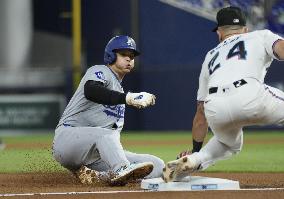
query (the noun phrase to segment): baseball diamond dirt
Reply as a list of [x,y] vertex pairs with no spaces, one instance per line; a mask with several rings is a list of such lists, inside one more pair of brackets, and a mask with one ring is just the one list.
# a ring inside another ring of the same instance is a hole
[[[0,198],[12,198],[10,199],[20,198],[81,198],[134,198],[138,199],[143,198],[168,198],[166,199],[175,198],[181,199],[186,198],[196,199],[194,198],[219,199],[228,198],[233,199],[238,198],[245,199],[278,198],[276,199],[284,198],[284,173],[224,173],[197,173],[193,175],[223,178],[240,181],[241,190],[231,191],[195,191],[161,192],[144,192],[140,187],[140,183],[131,183],[125,186],[119,187],[98,186],[98,187],[82,185],[71,173],[64,171],[65,172],[51,173],[0,173]],[[38,148],[31,143],[27,145],[11,145],[7,144],[7,150],[14,148]],[[37,194],[33,195],[29,195],[3,196],[3,194],[22,194],[24,193],[50,193],[50,195],[41,195]],[[68,194],[53,194],[56,193],[63,193],[66,192],[99,192],[101,193]],[[40,147],[48,148],[51,146],[41,146]],[[280,189],[270,189],[272,188],[282,188]],[[119,191],[118,193],[114,193],[114,191]]]
[[135,199],[144,198],[165,198],[163,197],[172,198],[209,198],[213,199],[216,198],[220,199],[225,198],[240,198],[244,199],[248,198],[252,199],[257,198],[284,198],[284,189],[274,190],[269,190],[264,188],[284,188],[284,173],[209,173],[197,174],[202,176],[217,177],[238,180],[240,183],[241,189],[245,189],[247,190],[235,191],[209,191],[165,192],[155,192],[109,193],[104,193],[107,191],[136,191],[140,190],[140,183],[132,183],[122,187],[109,187],[105,186],[95,187],[83,185],[74,177],[66,172],[61,173],[37,173],[15,174],[0,174],[0,195],[10,193],[10,194],[29,193],[52,193],[73,192],[105,192],[101,194],[97,193],[69,195],[47,195],[11,196],[8,198],[87,198],[137,198]]

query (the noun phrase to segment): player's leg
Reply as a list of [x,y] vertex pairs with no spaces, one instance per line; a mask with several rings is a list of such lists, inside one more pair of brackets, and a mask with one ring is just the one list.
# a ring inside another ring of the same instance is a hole
[[53,154],[56,160],[69,170],[75,170],[79,169],[83,165],[87,165],[92,163],[101,158],[112,169],[118,168],[122,165],[129,164],[129,161],[127,160],[122,147],[119,141],[116,141],[119,139],[116,132],[109,130],[100,128],[88,127],[61,127],[56,130],[56,134],[54,139],[53,150]]
[[[99,151],[102,160],[104,160],[111,168],[115,175],[114,176],[111,180],[111,184],[117,185],[125,184],[130,181],[142,178],[148,175],[153,169],[153,163],[144,161],[143,162],[131,163],[127,158],[124,151],[120,141],[120,132],[116,132],[110,135],[100,137],[100,141],[97,142],[97,147]],[[123,159],[123,162],[118,160]],[[110,152],[110,145],[112,149]]]
[[[65,127],[59,127],[56,131],[53,143],[53,155],[56,160],[63,166],[68,169],[84,184],[109,184],[111,175],[108,171],[111,167],[105,163],[105,162],[101,160],[100,155],[96,146],[96,142],[103,133],[107,134],[111,134],[111,131],[104,131],[104,129],[96,128]],[[96,161],[100,167],[100,171],[93,170],[85,166]]]
[[153,155],[147,154],[139,154],[127,151],[125,151],[126,156],[128,160],[132,163],[139,163],[148,162],[152,162],[154,166],[153,169],[153,171],[148,175],[144,178],[154,178],[161,177],[162,175],[162,169],[163,169],[165,165],[163,160]]
[[109,165],[113,175],[111,176],[110,183],[112,185],[124,185],[130,181],[138,179],[143,178],[149,174],[153,169],[153,162],[145,162],[147,161],[141,162],[131,163],[127,158],[124,151],[120,141],[120,132],[116,131],[109,135],[105,135],[101,136],[96,144],[96,146],[100,154],[101,159],[108,165]]
[[120,132],[116,131],[112,131],[112,133],[110,134],[105,134],[99,137],[97,141],[96,142],[96,147],[99,151],[100,157],[106,164],[110,166],[111,170],[115,171],[122,167],[122,166],[129,165],[130,163],[127,159],[125,155],[124,150],[120,141]]
[[[227,131],[227,134],[229,138],[227,139],[223,137],[221,142],[216,135],[211,138],[205,146],[201,149],[199,153],[196,153],[192,154],[191,158],[192,160],[193,158],[197,165],[200,164],[199,168],[200,170],[204,170],[215,163],[216,161],[228,159],[232,156],[237,154],[241,151],[243,143],[243,132],[241,128],[235,128]],[[234,140],[232,143],[232,138],[234,138]],[[225,142],[228,141],[230,142]]]
[[[126,157],[120,142],[119,132],[105,129],[90,127],[61,127],[56,130],[53,147],[53,154],[56,160],[63,166],[74,172],[79,171],[85,171],[78,173],[82,176],[87,177],[92,179],[92,174],[96,178],[95,172],[91,173],[86,168],[80,169],[81,166],[90,165],[98,159],[102,160],[104,164],[109,166],[113,174],[110,180],[110,184],[115,185],[121,185],[126,184],[133,177],[147,176],[153,169],[153,164],[149,162],[146,162],[134,164],[130,164]],[[104,166],[101,163],[100,167]],[[140,175],[133,175],[137,173]]]
[[[153,164],[154,163],[145,161],[141,162],[130,162],[127,158],[120,141],[120,132],[116,131],[116,132],[110,135],[104,136],[101,137],[99,142],[97,143],[97,147],[99,151],[102,160],[104,160],[111,168],[117,175],[111,180],[114,181],[118,181],[124,183],[122,182],[128,181],[133,179],[134,180],[138,178],[142,178],[149,174],[153,169]],[[110,152],[110,145],[112,149]]]
[[240,110],[240,116],[244,119],[243,122],[244,126],[255,125],[261,125],[280,124],[284,124],[284,111],[282,111],[284,107],[284,92],[276,88],[271,87],[261,83],[255,80],[248,83],[248,85],[238,88],[244,93],[241,95],[246,96],[239,102],[243,105]]
[[239,102],[243,95],[236,90],[232,90],[237,93],[230,93],[233,95],[227,96],[226,95],[210,99],[213,100],[205,105],[205,113],[207,121],[214,135],[205,146],[201,149],[199,153],[193,154],[191,158],[197,163],[195,164],[200,164],[199,168],[204,170],[205,169],[219,160],[229,159],[231,156],[240,152],[243,144],[243,134],[242,127],[245,116],[241,115],[240,112],[241,106]]
[[106,145],[116,145],[116,151],[112,152],[114,154],[111,156],[115,156],[117,152],[121,159],[123,155],[123,158],[127,159],[127,164],[124,164],[126,163],[120,165],[118,164],[111,168],[117,175],[112,179],[112,183],[116,184],[117,183],[122,184],[127,182],[130,181],[138,179],[143,178],[152,172],[154,166],[152,162],[145,159],[144,161],[133,161],[133,162],[128,159],[130,158],[126,156],[125,151],[124,151],[120,141],[120,133],[116,132],[115,136],[110,137],[108,136],[104,136],[100,138],[101,140],[102,141],[98,142],[97,147],[99,150],[101,157],[101,159],[105,161],[107,164],[111,166],[111,163],[115,160],[112,160],[118,157],[112,157],[111,159],[107,159],[104,155],[109,155],[109,151],[107,147],[105,147],[106,143],[108,144]]
[[[249,79],[247,84],[239,88],[229,87],[229,90],[225,89],[218,93],[208,96],[204,105],[204,108],[207,121],[214,135],[204,147],[198,152],[175,161],[169,162],[164,173],[166,173],[166,178],[173,180],[178,174],[195,171],[196,170],[204,170],[217,161],[230,158],[231,156],[240,152],[243,144],[243,134],[242,127],[245,125],[257,122],[260,118],[257,118],[255,113],[261,112],[258,105],[261,104],[257,101],[263,99],[260,97],[262,84],[253,79]],[[248,107],[252,107],[244,112],[243,110]]]
[[88,165],[85,165],[89,168],[97,171],[107,171],[111,170],[111,167],[104,161],[100,158],[97,159],[92,163]]
[[[226,159],[239,152],[240,152],[243,144],[243,135],[242,126],[256,124],[284,124],[284,114],[283,110],[284,106],[284,92],[278,89],[261,84],[256,81],[251,81],[247,86],[239,88],[238,95],[231,97],[227,100],[221,103],[214,103],[213,106],[209,106],[205,107],[206,117],[209,124],[215,136],[201,149],[200,153],[198,153],[191,155],[191,162],[202,163],[200,168],[204,169],[213,164],[218,160],[222,159]],[[246,96],[247,97],[241,100],[242,96]],[[217,101],[221,102],[222,98]]]
[[[189,174],[198,170],[204,170],[218,161],[227,159],[236,154],[240,152],[242,147],[243,141],[243,134],[242,129],[238,128],[240,129],[235,129],[235,131],[231,130],[232,135],[235,135],[235,139],[234,143],[230,142],[227,144],[220,141],[216,135],[211,138],[208,142],[201,150],[190,155],[185,156],[177,160],[172,161],[167,163],[164,169],[163,173],[163,177],[166,182],[173,181],[179,181],[186,176],[191,175]],[[231,136],[230,139],[225,140],[231,140]]]
[[237,153],[241,150],[242,144],[243,135],[241,123],[237,123],[240,122],[234,118],[239,118],[239,106],[238,99],[239,97],[231,92],[229,95],[222,97],[217,96],[211,98],[205,106],[205,113],[207,121],[213,132],[214,136],[210,140],[200,151],[174,161],[168,162],[164,171],[164,177],[165,181],[172,181],[178,179],[179,176],[189,175],[189,173],[200,169],[205,169],[219,160],[226,159]]
[[263,106],[264,106],[262,112],[263,114],[261,124],[275,124],[284,125],[284,110],[283,112],[284,106],[284,92],[276,88],[269,86],[265,85],[264,88]]

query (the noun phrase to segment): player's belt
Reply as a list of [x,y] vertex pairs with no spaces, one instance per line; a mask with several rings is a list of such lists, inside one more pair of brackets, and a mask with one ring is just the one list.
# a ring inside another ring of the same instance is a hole
[[62,127],[60,126],[69,127],[76,127],[65,123],[62,124],[56,127],[57,128]]
[[[243,85],[247,84],[247,82],[243,79],[233,82],[233,85],[237,88]],[[209,90],[209,94],[217,93],[218,89],[218,87],[210,87]]]
[[69,124],[63,123],[62,125],[65,127],[75,127]]

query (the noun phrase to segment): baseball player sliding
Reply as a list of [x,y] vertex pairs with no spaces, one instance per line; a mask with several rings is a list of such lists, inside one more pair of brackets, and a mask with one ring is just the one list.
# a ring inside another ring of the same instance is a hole
[[[180,158],[167,163],[163,173],[163,177],[166,182],[178,180],[194,171],[205,169],[214,163],[218,160],[226,159],[241,151],[243,142],[243,126],[255,125],[284,124],[284,93],[277,89],[264,84],[264,78],[269,67],[273,59],[280,60],[284,60],[284,39],[268,30],[261,30],[248,33],[245,16],[241,9],[237,7],[227,7],[220,10],[217,14],[217,27],[212,31],[216,31],[220,41],[220,44],[208,52],[203,63],[199,79],[199,87],[197,95],[197,110],[193,122],[192,134],[193,140],[193,148],[192,153],[187,151],[180,154]],[[209,126],[214,135],[205,146],[201,148]]]
[[129,92],[125,94],[121,84],[123,78],[126,74],[130,73],[134,66],[134,57],[140,54],[136,48],[135,40],[127,36],[116,36],[109,41],[105,48],[104,59],[105,65],[96,65],[89,68],[80,83],[78,88],[66,108],[62,116],[56,129],[53,144],[53,156],[62,166],[70,170],[79,178],[82,183],[86,184],[107,183],[111,185],[124,185],[130,181],[146,177],[150,178],[162,176],[162,170],[164,163],[160,158],[147,154],[137,154],[123,150],[120,140],[120,133],[123,127],[124,122],[125,104],[138,108],[145,108],[155,104],[155,95],[146,92],[134,93]]

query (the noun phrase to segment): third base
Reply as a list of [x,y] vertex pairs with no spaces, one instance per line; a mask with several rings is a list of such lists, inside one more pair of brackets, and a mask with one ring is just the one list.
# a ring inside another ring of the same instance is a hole
[[236,190],[240,189],[239,183],[240,182],[231,180],[218,178],[214,178],[197,176],[190,176],[183,178],[182,181],[176,182],[170,182],[166,183],[160,178],[146,179],[141,181],[141,188],[144,189],[159,191],[184,191],[205,190]]

